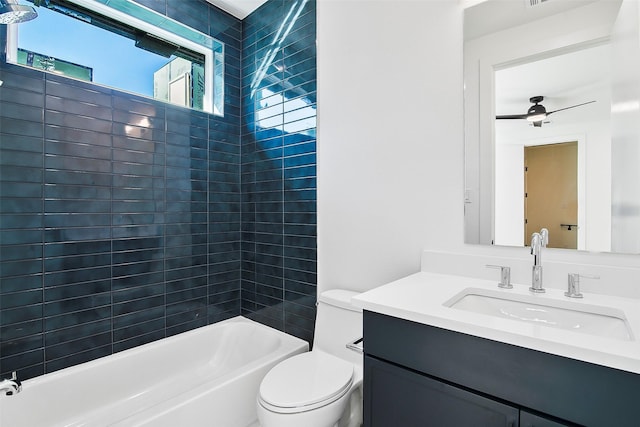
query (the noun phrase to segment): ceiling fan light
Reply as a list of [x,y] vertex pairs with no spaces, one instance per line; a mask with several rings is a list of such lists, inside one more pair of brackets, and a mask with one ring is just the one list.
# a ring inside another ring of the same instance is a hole
[[538,122],[544,120],[547,116],[547,114],[545,113],[537,113],[539,114],[532,115],[528,115],[526,118],[527,121],[534,122]]
[[526,121],[527,120],[531,122],[536,122],[544,120],[546,118],[547,114],[545,107],[536,103],[536,104],[530,107],[527,113]]

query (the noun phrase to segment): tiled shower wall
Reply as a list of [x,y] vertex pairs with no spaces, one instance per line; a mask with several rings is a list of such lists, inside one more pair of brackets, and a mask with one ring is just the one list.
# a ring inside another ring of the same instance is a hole
[[315,1],[299,0],[271,0],[243,21],[242,120],[242,314],[310,341],[313,337],[316,293],[316,9]]
[[206,114],[182,109],[55,76],[8,65],[0,71],[2,102],[0,130],[1,222],[1,369],[3,373],[18,369],[24,378],[52,371],[236,315],[239,298],[239,188],[238,169],[239,147],[235,133],[218,130],[230,125]]
[[[290,1],[273,0],[247,19],[251,54],[242,54],[242,22],[200,0],[139,0],[143,4],[225,42],[225,118],[221,118],[100,87],[2,63],[0,67],[0,193],[0,375],[17,369],[22,379],[63,368],[242,313],[307,339],[312,338],[315,291],[315,112],[306,129],[287,132],[286,126],[263,126],[253,119],[263,104],[248,91],[247,78],[242,79],[243,62],[250,58],[255,65],[261,36],[274,35],[263,29],[283,23]],[[293,37],[304,39],[301,58],[289,65],[306,67],[297,76],[265,74],[274,90],[290,99],[294,93],[315,109],[315,35],[315,10],[306,5],[304,14],[313,13],[313,24],[297,20],[278,51],[282,59],[293,60]],[[274,154],[263,142],[279,143],[280,151]],[[257,25],[263,12],[269,25]]]

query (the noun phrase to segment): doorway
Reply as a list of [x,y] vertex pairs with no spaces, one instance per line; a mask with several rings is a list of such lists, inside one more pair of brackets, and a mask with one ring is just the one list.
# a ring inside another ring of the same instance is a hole
[[577,249],[578,190],[577,179],[577,166],[578,142],[575,141],[555,144],[528,146],[524,147],[524,191],[525,195],[524,200],[524,241],[527,246],[530,242],[532,233],[539,232],[541,228],[547,228],[549,232],[549,242],[548,247],[558,248]]

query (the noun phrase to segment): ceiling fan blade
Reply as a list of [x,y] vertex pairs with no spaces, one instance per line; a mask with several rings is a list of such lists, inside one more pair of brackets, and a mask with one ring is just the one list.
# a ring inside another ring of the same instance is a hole
[[518,115],[502,115],[496,116],[496,119],[526,119],[527,117],[526,113],[525,115],[522,114]]
[[585,105],[596,102],[594,99],[593,101],[591,101],[567,107],[549,112],[547,112],[547,116],[553,113],[569,109]]

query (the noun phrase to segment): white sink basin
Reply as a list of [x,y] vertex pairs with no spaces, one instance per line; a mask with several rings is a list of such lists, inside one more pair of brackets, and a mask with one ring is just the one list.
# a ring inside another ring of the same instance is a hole
[[568,330],[579,333],[588,334],[628,341],[633,341],[634,339],[625,316],[621,310],[603,306],[592,305],[568,301],[563,301],[537,296],[533,296],[475,288],[467,288],[449,300],[444,305],[452,308],[554,328]]

